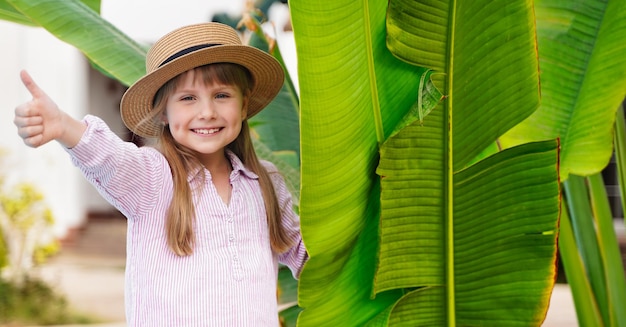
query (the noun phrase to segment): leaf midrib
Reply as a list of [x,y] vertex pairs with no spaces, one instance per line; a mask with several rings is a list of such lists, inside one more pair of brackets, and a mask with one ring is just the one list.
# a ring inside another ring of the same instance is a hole
[[378,93],[376,77],[376,72],[374,62],[372,35],[371,28],[369,3],[368,0],[363,0],[363,14],[365,43],[367,51],[367,57],[369,76],[370,76],[369,80],[375,129],[376,131],[377,141],[380,146],[384,141],[384,130]]
[[[585,78],[591,70],[590,65],[596,53],[596,46],[598,38],[601,30],[605,23],[605,18],[607,14],[607,8],[608,4],[606,4],[603,9],[604,9],[600,18],[594,30],[594,36],[592,44],[590,47],[591,51],[586,56],[584,71],[582,72],[580,82],[577,86],[578,93],[577,91],[573,98],[574,107],[568,114],[568,122],[563,139],[568,140],[572,131],[572,127],[575,127],[577,125],[571,123],[576,115],[577,110],[576,109],[580,107],[579,104],[582,92],[580,92],[584,89],[585,83]],[[564,174],[565,179],[569,175],[569,171],[560,173]]]
[[454,48],[456,15],[457,1],[451,1],[449,19],[447,50],[448,69],[446,76],[447,81],[444,93],[448,95],[445,101],[446,110],[447,114],[444,118],[444,128],[448,127],[445,134],[448,140],[446,153],[447,159],[446,175],[447,183],[446,201],[447,205],[446,213],[445,240],[446,247],[445,252],[445,259],[447,263],[445,266],[446,298],[446,313],[448,326],[452,327],[456,326],[456,319],[454,273],[454,256],[453,201],[454,180],[453,179],[453,137],[452,133],[453,121],[453,114],[452,110],[453,96],[452,92],[453,88],[454,56]]

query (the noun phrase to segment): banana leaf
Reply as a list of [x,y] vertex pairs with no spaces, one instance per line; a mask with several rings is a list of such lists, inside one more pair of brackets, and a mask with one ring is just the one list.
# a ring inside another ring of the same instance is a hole
[[537,22],[538,47],[541,71],[541,107],[527,120],[514,128],[501,139],[501,144],[506,147],[523,142],[549,139],[559,137],[562,145],[561,179],[565,181],[570,173],[585,176],[600,172],[609,162],[612,152],[613,126],[617,109],[626,94],[626,44],[624,36],[626,32],[626,2],[622,0],[535,0]]
[[595,174],[587,178],[590,195],[590,201],[593,205],[595,221],[597,228],[597,236],[599,240],[601,257],[605,268],[606,282],[611,287],[607,287],[607,294],[609,317],[607,325],[614,326],[626,326],[626,311],[623,306],[626,301],[626,279],[619,246],[613,222],[613,218],[604,182],[601,174]]
[[[268,107],[251,119],[251,123],[254,124],[254,128],[259,134],[263,135],[263,143],[274,151],[287,151],[292,152],[295,157],[294,168],[299,170],[300,151],[299,124],[299,100],[291,77],[288,72],[278,44],[275,40],[270,40],[265,34],[259,22],[251,15],[247,19],[252,25],[254,30],[249,39],[248,44],[265,51],[269,53],[277,59],[282,65],[285,72],[285,83],[281,91]],[[270,42],[272,45],[270,49]]]
[[[570,256],[569,252],[573,250],[577,252],[584,265],[584,269],[576,273],[587,278],[593,292],[599,311],[603,316],[603,321],[608,321],[609,314],[605,268],[602,262],[600,249],[594,221],[594,215],[585,178],[574,174],[570,174],[568,179],[563,184],[563,189],[568,202],[569,221],[571,222],[571,228],[562,231],[562,236],[571,231],[578,248],[564,247],[560,249],[562,256]],[[569,283],[573,291],[574,296],[585,289],[584,285],[579,283],[579,279],[572,279]],[[580,287],[583,287],[583,290],[575,290]],[[565,266],[570,263],[564,261]],[[567,276],[573,275],[574,273],[569,273]],[[568,268],[571,272],[573,268]]]
[[31,26],[37,26],[37,24],[32,21],[27,17],[22,14],[18,11],[10,4],[5,0],[0,0],[0,19],[13,22],[24,25]]
[[[582,259],[577,249],[574,233],[568,212],[569,211],[562,207],[562,215],[560,220],[559,239],[559,248],[564,271],[568,278],[568,283],[573,286],[575,285],[578,287],[571,287],[573,298],[575,305],[578,321],[581,326],[603,326],[600,310],[594,293],[591,286],[589,277],[585,274],[585,267]],[[569,205],[567,198],[562,203],[563,207]]]
[[[573,292],[580,322],[603,321],[604,325],[626,325],[626,321],[614,312],[623,310],[623,305],[611,299],[624,297],[622,288],[624,276],[616,277],[615,271],[622,263],[611,261],[600,262],[599,249],[610,252],[616,246],[603,238],[596,238],[591,215],[580,210],[590,205],[585,186],[576,175],[587,176],[597,174],[608,165],[613,149],[613,129],[617,110],[626,93],[626,44],[624,36],[626,32],[626,2],[619,0],[566,1],[552,0],[536,0],[538,47],[541,71],[541,86],[542,100],[541,107],[527,120],[501,138],[501,144],[505,147],[522,142],[560,137],[562,142],[561,178],[565,183],[565,193],[568,198],[582,200],[570,202],[571,228],[564,230],[563,235],[573,237],[578,247],[569,246],[561,248],[562,257],[575,258],[579,251],[583,269],[575,260],[564,260],[569,282]],[[593,302],[598,306],[591,311],[585,303],[589,285],[594,294]],[[587,276],[583,283],[580,278],[569,278],[574,275]],[[605,279],[612,273],[611,281]],[[571,187],[575,183],[584,185]],[[618,146],[622,140],[617,139]],[[575,235],[565,235],[571,232]]]
[[59,39],[76,47],[92,62],[94,66],[128,86],[145,74],[145,61],[146,47],[133,40],[100,16],[94,9],[99,8],[99,2],[94,0],[87,1],[69,0],[8,0],[6,1],[31,21],[44,28]]
[[[302,273],[299,290],[300,317],[298,326],[318,326],[330,323],[340,326],[422,325],[511,326],[539,325],[544,319],[555,275],[556,229],[559,212],[558,141],[525,144],[491,156],[469,167],[501,134],[530,115],[538,106],[539,98],[532,1],[449,1],[336,1],[290,2],[298,57],[301,98],[301,209],[303,237],[311,258]],[[437,103],[433,85],[447,96],[435,109],[421,106]],[[380,155],[379,177],[374,174]]]
[[[618,110],[615,123],[615,137],[614,137],[616,165],[618,176],[618,185],[620,185],[620,195],[622,214],[623,215],[626,210],[626,116],[625,118],[626,98]],[[626,219],[624,219],[624,223],[626,224]]]
[[[0,0],[0,19],[14,22],[19,24],[31,26],[40,26],[34,22],[29,18],[17,10],[6,0]],[[82,0],[81,2],[83,3],[94,11],[98,13],[100,12],[100,0]]]
[[[300,275],[299,306],[306,308],[299,316],[298,326],[361,326],[375,317],[399,298],[401,291],[391,291],[371,299],[378,238],[377,231],[379,204],[379,186],[374,172],[377,162],[378,143],[384,140],[383,130],[390,133],[416,99],[420,71],[395,59],[385,48],[384,29],[385,1],[365,2],[344,1],[298,2],[290,3],[299,66],[298,70],[301,94],[300,101],[301,159],[301,221],[303,237],[311,258]],[[389,83],[394,79],[404,81],[379,94],[374,74]],[[383,120],[384,129],[375,123],[383,109],[390,118]]]

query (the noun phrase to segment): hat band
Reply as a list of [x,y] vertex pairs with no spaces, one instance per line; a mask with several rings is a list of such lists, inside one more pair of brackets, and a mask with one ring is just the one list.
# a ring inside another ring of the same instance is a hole
[[201,44],[203,45],[198,45],[187,48],[180,51],[176,53],[169,57],[158,66],[159,67],[160,67],[184,55],[206,48],[218,45],[222,45],[220,44]]

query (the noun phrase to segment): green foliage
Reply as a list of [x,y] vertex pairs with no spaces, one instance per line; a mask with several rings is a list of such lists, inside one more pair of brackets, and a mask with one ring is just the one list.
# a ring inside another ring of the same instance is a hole
[[622,0],[536,0],[534,6],[536,12],[538,48],[541,71],[541,106],[529,119],[518,125],[501,138],[501,144],[505,147],[525,142],[549,139],[559,137],[562,145],[561,180],[565,181],[570,173],[585,176],[600,172],[609,162],[612,153],[613,128],[616,112],[626,93],[626,44],[624,35],[626,30],[626,2]]
[[0,325],[18,326],[23,325],[45,325],[82,324],[95,323],[94,319],[73,312],[69,306],[65,298],[44,282],[38,279],[30,277],[26,277],[20,285],[0,279]]
[[[275,3],[282,3],[286,4],[288,0],[247,0],[248,3],[253,3],[253,7],[257,10],[253,10],[253,12],[246,13],[259,20],[263,20],[268,16],[268,12],[271,6]],[[234,16],[226,12],[217,12],[211,17],[211,21],[218,22],[229,25],[234,28],[245,29],[245,26],[238,26],[244,16],[240,14]]]
[[2,229],[0,225],[0,271],[2,271],[2,268],[6,267],[8,264],[8,248],[5,240],[3,236],[4,234]]
[[65,298],[43,281],[35,277],[31,268],[36,265],[43,263],[49,257],[57,252],[59,248],[58,241],[52,236],[51,229],[54,223],[54,218],[50,209],[45,202],[43,194],[30,183],[21,183],[12,186],[6,185],[3,173],[7,168],[3,161],[9,155],[5,152],[0,150],[0,220],[0,325],[39,325],[81,323],[92,323],[93,320],[77,314],[70,309]]
[[[45,202],[43,194],[30,183],[22,183],[8,187],[2,174],[0,174],[0,325],[39,325],[81,323],[93,323],[93,320],[72,311],[63,295],[58,293],[45,282],[35,277],[31,268],[36,265],[43,263],[49,257],[57,252],[59,248],[59,242],[51,235],[51,228],[54,223],[54,218],[51,211]],[[8,154],[0,150],[1,171],[6,171],[4,160]]]
[[53,215],[44,200],[43,194],[37,190],[32,184],[22,183],[7,189],[6,185],[0,185],[0,221],[4,232],[0,235],[9,250],[5,253],[9,256],[8,267],[14,277],[19,279],[23,275],[27,274],[29,269],[36,264],[43,263],[47,257],[58,251],[58,244],[50,232],[54,222]]
[[0,18],[4,20],[10,21],[21,24],[31,26],[36,26],[36,24],[17,10],[10,4],[6,1],[0,1]]
[[[615,156],[618,169],[622,175],[626,165],[623,143],[625,138],[623,112],[616,113],[626,95],[626,3],[622,0],[535,0],[534,7],[536,12],[538,48],[541,71],[541,106],[536,112],[501,138],[501,144],[505,147],[523,142],[560,137],[562,150],[560,177],[567,202],[561,222],[559,245],[568,282],[571,286],[580,326],[626,326],[626,280],[613,225],[613,219],[600,173],[607,165],[612,154],[615,139]],[[621,174],[620,182],[623,202],[626,186]]]
[[[301,210],[304,239],[311,257],[300,278],[299,299],[303,309],[298,326],[318,326],[330,321],[341,326],[425,325],[440,326],[538,326],[544,318],[554,280],[557,225],[559,211],[558,144],[556,140],[528,144],[475,161],[504,132],[530,115],[539,105],[538,68],[531,1],[334,1],[290,3],[297,48],[301,96],[301,138],[302,174]],[[416,102],[429,103],[431,87],[423,87],[424,75],[433,70],[430,82],[446,96],[436,107],[417,110],[412,123],[403,119]]]
[[29,184],[20,184],[8,192],[0,194],[0,206],[4,212],[11,226],[19,231],[24,232],[33,227],[40,218],[44,223],[49,224],[53,221],[49,209],[40,209],[36,207],[42,203],[43,195],[35,189],[33,185]]

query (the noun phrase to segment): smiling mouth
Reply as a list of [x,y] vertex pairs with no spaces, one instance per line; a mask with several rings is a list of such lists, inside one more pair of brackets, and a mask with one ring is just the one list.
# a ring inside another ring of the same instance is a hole
[[211,128],[209,129],[194,129],[192,130],[193,132],[198,134],[207,135],[214,134],[220,131],[223,128]]

